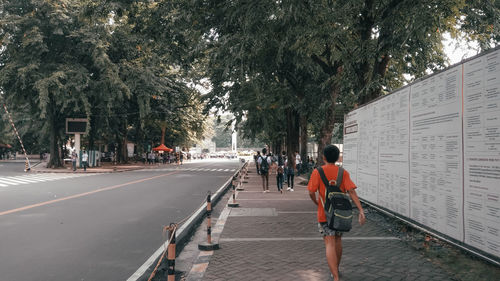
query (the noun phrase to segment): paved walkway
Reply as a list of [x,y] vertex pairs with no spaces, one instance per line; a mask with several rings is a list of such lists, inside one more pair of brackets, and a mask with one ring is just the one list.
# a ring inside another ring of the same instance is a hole
[[[191,270],[185,279],[190,281],[203,280],[331,280],[325,257],[324,245],[321,237],[317,230],[316,215],[316,208],[309,198],[306,186],[296,184],[294,193],[287,191],[283,194],[277,192],[275,176],[270,174],[270,193],[262,193],[261,179],[250,164],[251,170],[243,191],[237,192],[237,201],[239,208],[224,208],[213,231],[214,238],[218,239],[221,249],[214,251],[201,251]],[[367,224],[361,227],[356,223],[351,231],[343,237],[343,256],[340,268],[343,281],[352,280],[441,280],[454,280],[444,271],[424,258],[421,254],[391,234],[382,226],[377,224],[376,219],[370,219],[375,215],[367,212]]]

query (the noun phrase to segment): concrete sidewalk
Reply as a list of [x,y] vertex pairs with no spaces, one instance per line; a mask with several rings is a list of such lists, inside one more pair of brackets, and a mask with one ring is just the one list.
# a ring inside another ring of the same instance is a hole
[[[250,164],[249,177],[243,185],[244,191],[237,192],[237,201],[239,208],[224,208],[213,231],[213,236],[218,238],[221,249],[214,251],[201,251],[191,270],[185,279],[190,281],[199,280],[332,280],[326,261],[324,243],[317,229],[316,214],[316,207],[309,198],[306,186],[295,184],[295,192],[285,191],[282,195],[277,191],[275,175],[270,175],[270,193],[262,193],[261,177],[255,173],[254,165]],[[342,281],[355,280],[456,280],[446,272],[423,257],[421,253],[402,241],[377,222],[376,216],[367,209],[367,223],[361,228],[355,219],[352,230],[343,236],[343,255],[340,268]]]

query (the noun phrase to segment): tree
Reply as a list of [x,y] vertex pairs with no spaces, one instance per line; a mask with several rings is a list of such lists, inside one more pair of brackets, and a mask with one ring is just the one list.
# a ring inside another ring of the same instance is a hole
[[[200,1],[197,12],[205,21],[205,33],[211,40],[210,51],[212,55],[209,75],[214,85],[209,105],[231,110],[236,116],[256,114],[249,108],[244,109],[239,106],[227,106],[235,104],[248,104],[248,99],[240,98],[243,84],[269,85],[275,82],[292,94],[287,97],[302,110],[306,100],[312,102],[306,106],[315,110],[307,115],[318,140],[320,153],[325,145],[331,141],[335,123],[342,122],[343,114],[358,104],[366,103],[406,83],[404,74],[420,77],[431,71],[442,69],[445,65],[446,58],[442,50],[442,33],[449,32],[455,35],[461,21],[468,24],[479,17],[480,24],[464,31],[468,32],[489,24],[498,22],[496,15],[497,8],[487,1],[478,2],[457,0],[435,1],[363,0],[316,1]],[[304,127],[304,119],[294,119],[285,102],[277,105],[284,108],[288,126],[298,122]],[[247,95],[250,99],[255,98],[264,105],[281,93],[263,90],[270,95],[264,100],[257,95]],[[295,146],[293,142],[294,136],[287,135],[289,150]],[[498,33],[491,32],[484,38],[494,38]],[[466,11],[475,13],[471,18]]]
[[[58,167],[62,165],[59,149],[63,144],[65,117],[91,116],[92,94],[99,94],[95,89],[108,89],[100,92],[107,92],[108,96],[117,97],[128,94],[128,90],[117,76],[116,68],[107,57],[105,40],[107,36],[105,25],[88,24],[82,14],[84,2],[66,0],[55,2],[31,0],[33,1],[4,1],[0,7],[3,13],[1,34],[4,50],[1,54],[3,63],[0,68],[1,86],[8,102],[30,105],[32,113],[39,112],[39,116],[45,121],[50,132],[50,167]],[[112,103],[115,99],[108,99],[107,103]]]

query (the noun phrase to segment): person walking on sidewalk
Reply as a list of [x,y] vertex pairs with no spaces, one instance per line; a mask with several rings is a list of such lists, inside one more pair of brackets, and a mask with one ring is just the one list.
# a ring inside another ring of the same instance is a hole
[[[339,281],[339,266],[342,255],[342,244],[341,239],[343,232],[338,231],[331,229],[327,226],[327,222],[324,207],[321,203],[320,205],[316,196],[316,192],[324,198],[326,188],[317,169],[312,172],[308,185],[308,189],[311,200],[318,206],[317,211],[317,215],[319,231],[323,236],[325,244],[327,262],[334,279],[334,281]],[[339,149],[333,145],[329,145],[324,148],[323,155],[323,159],[326,164],[322,166],[327,179],[330,180],[336,180],[339,168],[335,164],[339,157],[340,153]],[[364,224],[366,219],[359,199],[355,190],[356,186],[351,180],[348,172],[344,170],[343,175],[343,179],[339,186],[342,192],[347,192],[359,211],[358,221],[360,225]]]
[[277,172],[276,179],[278,191],[279,192],[283,193],[283,188],[284,170],[284,160],[282,156],[280,155],[278,155],[277,164]]
[[295,171],[294,173],[295,167],[295,161],[294,157],[291,157],[285,161],[285,166],[287,177],[287,186],[288,184],[287,190],[290,191],[294,192],[294,179]]
[[295,163],[297,171],[297,176],[300,176],[301,171],[302,167],[302,162],[301,157],[298,151],[296,151],[295,154]]
[[86,151],[84,149],[82,156],[82,164],[84,168],[84,172],[86,172],[86,170],[88,163],[88,157],[89,157]]
[[287,171],[286,162],[287,158],[286,151],[282,151],[282,158],[284,165],[284,170],[283,175],[284,183],[287,183],[288,182],[287,175]]
[[262,149],[262,155],[258,160],[258,164],[260,168],[259,171],[262,178],[263,192],[268,193],[269,191],[269,169],[271,164],[271,160],[269,156],[266,155],[267,151],[266,147],[265,149]]
[[257,151],[257,153],[254,157],[255,165],[256,165],[257,173],[258,174],[260,175],[260,171],[259,164],[258,162],[261,156],[260,153],[260,151]]
[[78,154],[77,154],[76,150],[73,150],[72,154],[71,152],[71,156],[73,171],[76,171],[76,163],[78,158]]

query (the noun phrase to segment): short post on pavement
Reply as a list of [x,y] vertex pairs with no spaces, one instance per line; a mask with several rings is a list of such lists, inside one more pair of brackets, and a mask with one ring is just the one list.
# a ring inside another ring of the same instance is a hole
[[245,180],[250,179],[249,178],[248,173],[248,167],[249,166],[245,165],[244,170],[244,174],[243,179],[244,177],[245,181],[242,182],[244,183],[248,183],[248,181]]
[[168,229],[168,236],[170,239],[170,243],[168,244],[167,257],[167,267],[168,281],[175,281],[175,268],[176,246],[176,232],[177,226],[173,223],[171,223],[169,228]]
[[235,196],[236,190],[235,191],[236,187],[237,186],[235,186],[238,181],[237,182],[237,178],[238,177],[234,176],[232,182],[232,187],[233,191],[232,198],[232,203],[228,203],[228,207],[239,207],[239,204],[237,203],[236,202]]
[[205,243],[200,243],[198,246],[199,250],[206,251],[216,250],[220,248],[218,243],[214,243],[212,242],[211,229],[211,213],[212,209],[211,204],[211,192],[209,192],[207,196],[207,242]]
[[243,191],[244,189],[242,182],[244,181],[242,179],[243,175],[241,170],[238,175],[237,185],[236,190],[239,191]]

